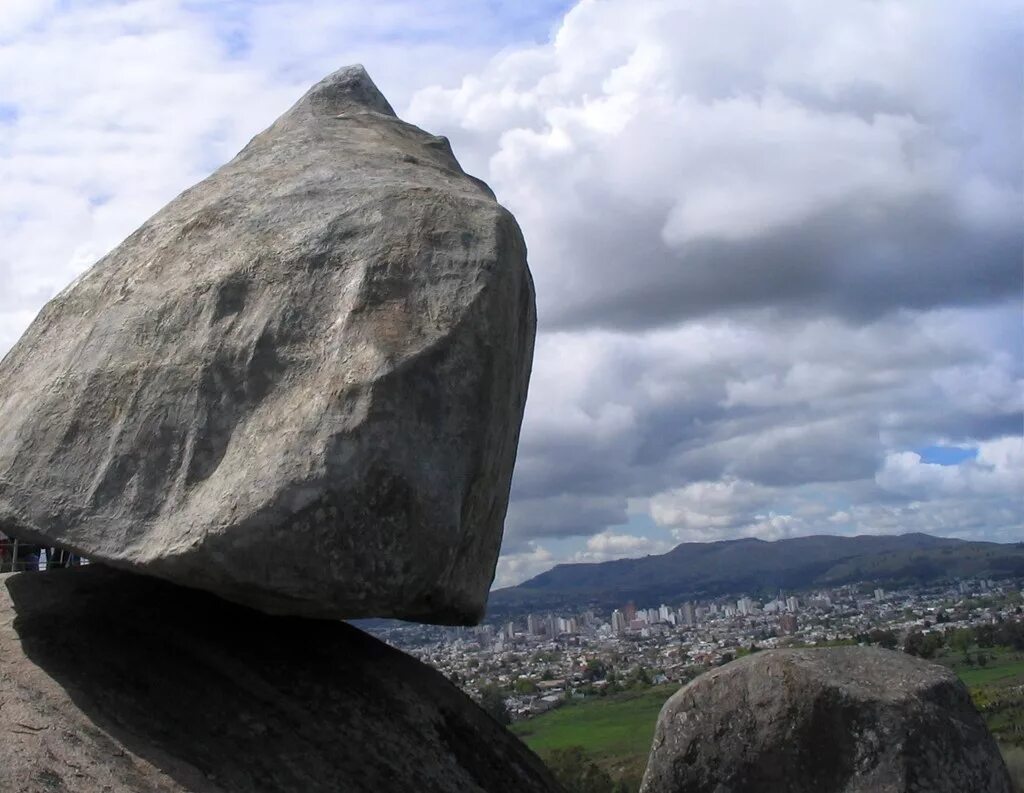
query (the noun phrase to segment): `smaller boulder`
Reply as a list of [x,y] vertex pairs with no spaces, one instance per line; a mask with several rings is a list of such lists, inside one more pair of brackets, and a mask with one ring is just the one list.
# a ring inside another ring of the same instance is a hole
[[995,742],[972,704],[964,684],[946,668],[899,653],[875,648],[846,647],[830,649],[777,650],[754,654],[706,674],[681,689],[663,706],[640,793],[999,793],[1012,793],[1012,784]]

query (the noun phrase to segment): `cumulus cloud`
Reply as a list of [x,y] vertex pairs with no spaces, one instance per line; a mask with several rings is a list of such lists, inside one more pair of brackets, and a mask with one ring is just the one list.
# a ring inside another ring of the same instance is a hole
[[965,460],[955,465],[943,465],[924,462],[920,454],[910,451],[889,453],[876,476],[877,483],[886,490],[913,497],[990,496],[1024,500],[1024,438],[1011,436],[996,439],[979,444],[975,458]]
[[953,3],[851,2],[824,5],[794,0],[770,5],[744,0],[711,3],[656,0],[642,4],[600,0],[580,3],[568,13],[551,44],[503,54],[455,87],[430,88],[415,95],[410,113],[429,126],[444,127],[526,226],[537,272],[542,320],[550,327],[662,325],[732,307],[783,306],[790,312],[865,317],[903,308],[976,303],[1020,293],[1020,144],[1015,131],[1022,104],[1007,75],[1021,71],[1021,19],[1018,3],[988,3],[984,10]]
[[709,482],[696,482],[677,489],[663,492],[652,498],[650,502],[650,514],[658,524],[674,527],[681,530],[730,529],[749,522],[749,517],[771,503],[772,492],[768,489],[749,482],[732,478]]
[[639,536],[629,533],[617,533],[611,530],[607,530],[587,538],[585,549],[576,553],[573,557],[573,561],[580,562],[597,562],[626,557],[634,557],[662,553],[670,549],[670,544],[663,540],[654,540],[644,536]]
[[494,586],[499,587],[513,585],[521,582],[551,568],[557,560],[549,550],[535,543],[531,543],[528,548],[511,552],[505,551],[499,559],[495,575]]

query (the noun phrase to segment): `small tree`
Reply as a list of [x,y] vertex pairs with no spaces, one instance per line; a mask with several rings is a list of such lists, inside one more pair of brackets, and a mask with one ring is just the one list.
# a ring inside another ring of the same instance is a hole
[[532,694],[537,692],[538,688],[535,682],[528,678],[521,678],[515,681],[514,688],[515,692],[519,694]]
[[934,634],[930,634],[926,635],[919,631],[914,631],[907,636],[904,642],[904,651],[909,654],[925,659],[929,659],[935,656],[935,655],[942,645],[942,639]]
[[873,629],[866,637],[869,642],[876,644],[886,649],[895,649],[898,643],[896,635],[890,630]]
[[973,639],[973,633],[967,629],[958,629],[953,631],[949,638],[949,644],[952,649],[966,654],[972,643]]

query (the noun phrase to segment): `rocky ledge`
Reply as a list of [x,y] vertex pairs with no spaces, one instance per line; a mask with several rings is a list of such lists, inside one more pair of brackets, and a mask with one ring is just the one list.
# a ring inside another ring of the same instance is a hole
[[200,592],[135,574],[92,566],[74,569],[0,576],[0,790],[39,793],[247,793],[368,791],[419,791],[438,793],[548,793],[559,789],[537,757],[436,671],[344,623],[265,615]]

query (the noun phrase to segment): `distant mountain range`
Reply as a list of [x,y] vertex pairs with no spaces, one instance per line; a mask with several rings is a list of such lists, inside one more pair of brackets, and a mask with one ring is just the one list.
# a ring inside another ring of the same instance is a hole
[[517,586],[491,592],[488,617],[569,606],[617,607],[630,600],[646,606],[744,593],[753,595],[838,586],[863,581],[894,587],[962,578],[1024,576],[1024,543],[1008,544],[966,541],[915,533],[893,536],[812,536],[768,542],[756,539],[681,544],[665,554],[597,563],[560,565]]

